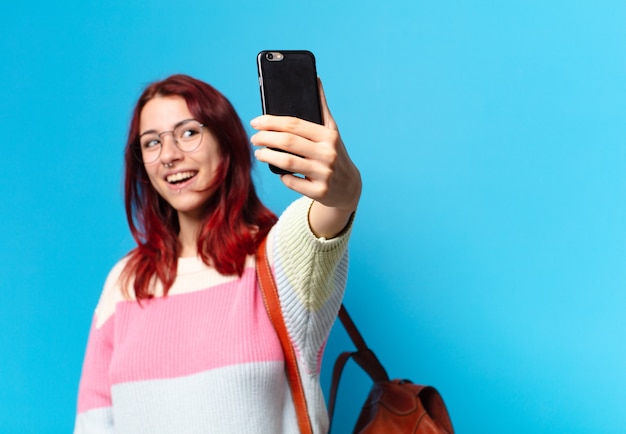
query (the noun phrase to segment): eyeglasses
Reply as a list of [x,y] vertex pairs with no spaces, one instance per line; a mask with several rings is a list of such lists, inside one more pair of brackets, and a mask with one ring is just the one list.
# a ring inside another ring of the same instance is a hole
[[163,131],[159,133],[155,131],[148,131],[142,134],[139,139],[139,149],[136,155],[139,160],[145,164],[149,164],[157,161],[160,156],[163,146],[163,135],[167,134],[171,134],[177,148],[184,152],[191,152],[196,150],[200,145],[202,141],[204,125],[193,119],[188,119],[180,122],[170,131]]

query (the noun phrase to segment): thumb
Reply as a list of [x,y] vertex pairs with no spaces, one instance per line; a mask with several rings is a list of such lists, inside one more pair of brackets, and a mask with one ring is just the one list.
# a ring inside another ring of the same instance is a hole
[[323,120],[325,126],[334,130],[338,130],[337,126],[328,106],[323,87],[321,80],[318,77],[318,86],[322,111]]

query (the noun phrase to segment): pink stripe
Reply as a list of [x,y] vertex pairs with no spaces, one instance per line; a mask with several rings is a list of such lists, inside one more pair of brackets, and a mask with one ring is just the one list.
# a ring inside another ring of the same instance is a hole
[[222,284],[199,291],[152,300],[140,306],[134,302],[118,303],[115,316],[115,350],[109,371],[112,384],[161,378],[171,378],[236,364],[253,362],[282,360],[283,356],[279,341],[267,315],[260,293],[256,284],[255,271],[252,267],[246,271],[241,279]]
[[86,351],[82,375],[79,389],[77,407],[79,413],[95,408],[106,407],[111,406],[110,391],[108,379],[108,367],[112,352],[112,348],[110,344],[113,331],[113,321],[109,320],[99,329],[95,329],[95,325],[97,320],[95,315],[91,327],[90,336]]

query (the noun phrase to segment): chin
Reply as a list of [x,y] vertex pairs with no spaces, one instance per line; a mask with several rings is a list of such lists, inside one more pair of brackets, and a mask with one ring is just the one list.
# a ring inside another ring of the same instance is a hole
[[205,209],[206,209],[206,205],[210,198],[210,197],[203,197],[200,201],[200,198],[180,198],[182,200],[175,200],[179,198],[170,198],[173,200],[168,201],[171,206],[179,213],[187,214],[192,215],[199,215],[203,214]]

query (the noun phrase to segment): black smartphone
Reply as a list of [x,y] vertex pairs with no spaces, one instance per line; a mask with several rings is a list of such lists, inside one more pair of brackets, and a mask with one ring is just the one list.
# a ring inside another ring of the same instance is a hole
[[[323,123],[316,69],[315,57],[310,51],[302,50],[268,50],[259,52],[257,59],[257,65],[262,105],[263,114],[290,116],[296,117],[319,124]],[[271,171],[278,174],[291,173],[275,166],[270,165]]]

